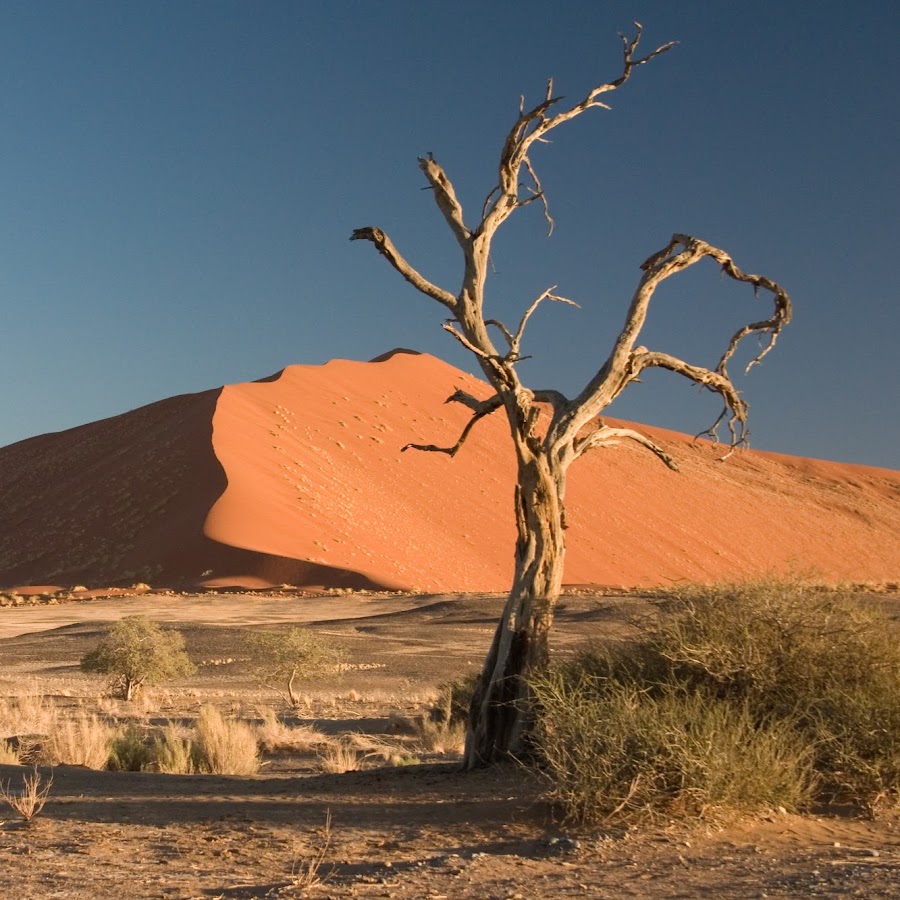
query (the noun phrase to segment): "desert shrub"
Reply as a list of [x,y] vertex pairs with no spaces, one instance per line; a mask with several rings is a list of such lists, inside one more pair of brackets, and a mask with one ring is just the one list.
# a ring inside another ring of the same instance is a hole
[[81,669],[86,672],[105,674],[111,677],[114,688],[124,700],[132,700],[141,685],[192,675],[195,669],[185,651],[183,637],[176,631],[164,629],[144,616],[129,616],[113,624],[100,644],[81,659]]
[[120,771],[143,771],[150,768],[155,762],[156,758],[153,745],[141,729],[132,725],[116,733],[111,742],[108,765],[111,770]]
[[589,651],[533,682],[537,709],[535,740],[554,785],[553,792],[570,816],[584,820],[669,813],[676,809],[695,815],[713,809],[743,809],[779,805],[794,809],[816,796],[858,803],[869,808],[900,791],[900,648],[895,625],[878,610],[832,593],[807,591],[792,583],[765,582],[757,584],[683,590],[676,594],[656,627],[631,643]]
[[220,710],[212,706],[205,706],[200,709],[196,726],[196,747],[199,770],[212,774],[241,775],[255,775],[259,768],[259,750],[254,727],[244,722],[225,718]]
[[793,583],[765,582],[718,591],[710,589],[687,591],[675,598],[675,613],[661,628],[652,649],[671,664],[673,671],[693,684],[705,684],[715,689],[716,696],[727,699],[745,698],[757,715],[796,720],[797,729],[812,748],[823,791],[832,798],[871,805],[900,791],[900,645],[897,627],[879,607],[833,592],[808,591]]
[[286,631],[253,633],[248,634],[248,641],[253,667],[261,683],[278,691],[293,708],[302,707],[304,698],[297,690],[298,682],[314,679],[338,671],[345,654],[326,637],[308,629],[293,627]]
[[885,677],[887,672],[873,672],[869,683],[848,684],[843,687],[838,683],[831,684],[804,718],[804,730],[815,743],[816,762],[829,796],[835,799],[858,802],[871,809],[888,800],[896,800],[900,794],[900,688],[900,679]]
[[809,799],[812,780],[810,752],[791,725],[779,721],[758,725],[747,707],[722,703],[702,692],[685,691],[676,683],[650,692],[634,684],[611,681],[598,690],[596,683],[578,683],[554,673],[533,683],[541,708],[536,736],[543,758],[553,780],[553,795],[569,817],[583,822],[671,815],[701,816],[715,810],[748,810],[781,806],[794,809]]
[[151,746],[154,767],[159,772],[169,774],[195,774],[199,769],[198,751],[192,739],[182,736],[174,723],[168,723],[161,733],[154,737]]

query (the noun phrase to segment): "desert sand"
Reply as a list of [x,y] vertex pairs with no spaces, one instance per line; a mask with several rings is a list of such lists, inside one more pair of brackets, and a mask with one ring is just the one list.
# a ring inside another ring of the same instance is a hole
[[[487,385],[431,356],[396,350],[368,363],[337,360],[322,366],[291,366],[266,379],[168,399],[107,420],[0,448],[0,590],[24,585],[101,587],[146,582],[155,586],[333,587],[427,591],[499,591],[508,586],[512,569],[512,451],[501,414],[481,422],[457,457],[401,450],[407,442],[453,444],[466,420],[467,410],[443,402],[457,388],[484,397]],[[711,581],[791,572],[830,581],[893,582],[900,572],[900,472],[744,450],[719,463],[720,449],[686,435],[647,427],[646,431],[679,461],[681,474],[672,473],[644,449],[625,445],[588,454],[569,473],[567,584],[650,586],[685,581]]]

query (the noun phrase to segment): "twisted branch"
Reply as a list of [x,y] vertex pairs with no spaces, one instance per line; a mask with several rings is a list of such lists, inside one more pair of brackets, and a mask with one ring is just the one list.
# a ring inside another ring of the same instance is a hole
[[[639,379],[641,372],[650,367],[666,368],[719,395],[724,403],[724,410],[707,432],[717,440],[717,427],[727,418],[733,448],[745,442],[747,437],[746,425],[749,408],[731,379],[727,365],[742,340],[752,334],[767,335],[766,344],[747,367],[757,364],[773,347],[781,331],[792,319],[792,306],[788,293],[775,282],[763,276],[743,272],[726,252],[692,236],[676,233],[665,247],[647,259],[640,267],[643,273],[628,312],[625,323],[610,355],[595,377],[572,402],[558,429],[562,439],[569,440],[613,401],[632,382]],[[693,365],[672,355],[634,346],[646,320],[651,300],[660,284],[707,257],[712,258],[728,276],[737,281],[751,284],[757,293],[761,288],[772,294],[773,314],[767,319],[745,325],[731,337],[719,362],[714,369]]]
[[458,302],[456,297],[445,290],[431,283],[406,261],[396,248],[391,240],[379,227],[365,227],[353,230],[350,240],[367,240],[374,244],[378,251],[405,280],[422,293],[441,303],[453,312],[456,311]]
[[461,390],[457,390],[444,403],[458,402],[473,410],[473,416],[466,424],[457,442],[452,447],[443,447],[431,444],[426,445],[411,443],[407,444],[401,448],[401,452],[411,449],[422,451],[444,453],[453,458],[463,445],[477,422],[498,409],[503,405],[503,400],[498,394],[484,401],[480,401]]
[[[641,24],[635,21],[635,36],[629,40],[620,34],[623,46],[623,68],[618,78],[592,88],[579,103],[552,116],[548,114],[564,97],[553,95],[553,80],[549,79],[544,100],[528,112],[524,111],[524,96],[520,102],[520,115],[508,134],[500,156],[498,184],[488,195],[484,204],[482,216],[486,231],[492,232],[512,211],[540,197],[544,204],[545,217],[552,233],[553,224],[540,182],[528,158],[529,149],[536,142],[546,142],[546,135],[556,127],[592,108],[610,109],[609,105],[597,99],[604,94],[616,90],[627,82],[635,68],[670,50],[677,42],[669,42],[658,47],[643,57],[635,56],[643,31]],[[524,164],[535,185],[532,196],[524,200],[519,199],[519,173]]]
[[470,232],[464,222],[462,207],[456,196],[452,183],[440,165],[434,159],[430,152],[427,157],[418,159],[419,165],[433,189],[436,202],[446,221],[461,247],[465,251],[469,244]]
[[508,339],[509,351],[505,360],[515,362],[522,358],[520,354],[520,347],[525,328],[530,318],[537,308],[545,299],[569,305],[578,308],[578,304],[567,298],[553,292],[557,285],[553,285],[537,297],[523,314],[515,335],[510,335],[507,329],[496,322],[492,321],[499,326]]

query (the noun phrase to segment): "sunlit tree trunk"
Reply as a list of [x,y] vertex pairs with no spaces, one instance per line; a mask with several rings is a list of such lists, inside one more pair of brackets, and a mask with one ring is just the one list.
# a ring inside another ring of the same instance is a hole
[[469,768],[494,762],[510,755],[520,755],[530,712],[528,674],[545,667],[549,658],[549,635],[563,579],[565,550],[564,521],[564,474],[544,456],[522,458],[520,453],[518,481],[514,492],[518,531],[516,546],[514,580],[473,697],[466,746],[465,765]]

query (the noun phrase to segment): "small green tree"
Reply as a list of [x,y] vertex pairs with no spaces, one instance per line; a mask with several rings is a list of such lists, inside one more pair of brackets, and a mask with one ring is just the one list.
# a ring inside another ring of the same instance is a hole
[[97,647],[81,658],[80,667],[85,672],[111,675],[113,685],[123,699],[130,701],[142,684],[159,682],[191,675],[196,671],[185,651],[183,636],[176,631],[163,629],[145,616],[130,616],[122,619],[111,626],[106,636]]
[[301,705],[301,697],[297,690],[298,681],[313,679],[336,669],[344,658],[343,651],[315,632],[299,627],[293,627],[286,631],[255,633],[250,636],[257,676],[263,684],[278,691],[294,709]]

